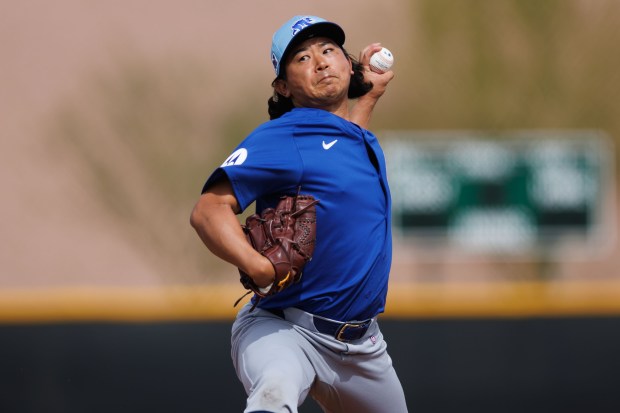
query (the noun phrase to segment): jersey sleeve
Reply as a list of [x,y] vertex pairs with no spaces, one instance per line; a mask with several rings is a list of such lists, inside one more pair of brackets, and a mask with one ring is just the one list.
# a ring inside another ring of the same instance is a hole
[[240,207],[243,211],[256,200],[270,195],[291,192],[298,186],[303,172],[301,158],[291,134],[285,130],[277,131],[269,130],[255,131],[237,146],[233,152],[211,175],[207,180],[203,188],[203,194],[210,185],[225,176],[229,179]]

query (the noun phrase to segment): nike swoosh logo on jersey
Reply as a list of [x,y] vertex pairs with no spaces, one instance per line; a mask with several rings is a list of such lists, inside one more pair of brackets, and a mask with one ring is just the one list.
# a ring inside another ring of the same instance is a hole
[[324,140],[322,143],[323,149],[328,150],[338,141],[337,139],[332,141],[328,143],[327,144]]

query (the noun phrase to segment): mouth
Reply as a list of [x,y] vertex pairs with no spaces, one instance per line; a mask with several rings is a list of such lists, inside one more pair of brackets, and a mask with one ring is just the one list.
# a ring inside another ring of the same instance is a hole
[[331,82],[333,80],[337,79],[337,77],[333,75],[329,74],[325,74],[319,79],[317,83]]

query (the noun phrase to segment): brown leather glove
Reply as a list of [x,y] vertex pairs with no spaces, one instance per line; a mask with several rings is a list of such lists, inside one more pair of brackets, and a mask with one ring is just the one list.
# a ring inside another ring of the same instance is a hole
[[[260,216],[256,214],[249,216],[242,227],[248,241],[254,249],[270,260],[275,270],[275,278],[271,286],[264,288],[259,288],[250,276],[240,270],[240,281],[243,286],[258,296],[253,309],[261,298],[278,293],[301,279],[303,267],[311,258],[314,250],[316,237],[316,211],[315,206],[319,201],[312,196],[299,194],[295,196],[283,196],[276,207],[265,209]],[[242,296],[235,304],[241,301]]]

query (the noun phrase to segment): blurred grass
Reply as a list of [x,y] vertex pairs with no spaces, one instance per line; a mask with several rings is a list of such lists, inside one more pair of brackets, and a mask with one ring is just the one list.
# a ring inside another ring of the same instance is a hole
[[400,85],[394,107],[382,112],[375,125],[380,128],[416,129],[601,128],[617,139],[620,123],[620,107],[615,103],[620,90],[619,55],[615,50],[620,38],[620,3],[616,1],[552,0],[541,1],[531,0],[477,0],[456,2],[448,0],[422,0],[415,3],[412,23],[417,34],[410,46],[415,68],[399,67],[395,83]]
[[[617,143],[620,130],[620,105],[616,104],[620,86],[620,56],[615,49],[620,39],[620,2],[612,0],[467,0],[418,0],[411,6],[414,38],[402,40],[413,64],[398,66],[395,81],[374,116],[372,128],[380,134],[381,129],[471,129],[482,130],[560,128],[604,129]],[[113,71],[97,73],[85,83],[82,96],[68,102],[56,114],[53,136],[56,146],[71,153],[81,166],[84,181],[132,240],[143,250],[146,258],[160,264],[162,276],[173,277],[175,282],[198,282],[207,269],[213,278],[224,271],[229,279],[231,268],[208,254],[188,225],[188,216],[206,177],[252,128],[266,119],[266,101],[270,79],[235,79],[235,89],[212,76],[204,62],[189,56],[148,60],[137,55],[120,57]]]
[[149,60],[137,56],[120,60],[114,69],[105,73],[96,73],[84,87],[83,95],[66,103],[56,115],[53,132],[54,146],[69,151],[85,173],[83,178],[97,198],[115,219],[124,233],[144,254],[145,258],[157,263],[162,275],[174,282],[195,282],[204,280],[205,268],[210,269],[216,276],[224,265],[208,256],[189,224],[189,214],[200,193],[203,182],[227,151],[225,140],[221,138],[217,116],[221,113],[213,99],[217,93],[207,67],[199,61],[188,58]]

